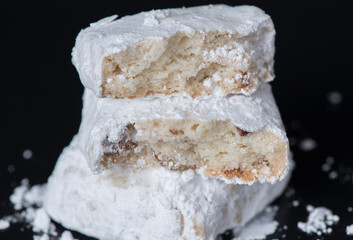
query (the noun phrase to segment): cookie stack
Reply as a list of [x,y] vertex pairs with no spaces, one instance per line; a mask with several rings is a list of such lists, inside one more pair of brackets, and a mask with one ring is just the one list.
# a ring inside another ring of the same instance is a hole
[[273,80],[274,37],[275,33],[271,18],[258,8],[250,6],[231,7],[224,5],[213,5],[190,8],[170,9],[145,12],[115,20],[116,16],[106,18],[81,31],[77,38],[73,53],[73,62],[85,87],[82,121],[79,132],[70,145],[63,152],[49,181],[45,207],[52,218],[66,227],[94,237],[105,239],[214,239],[226,230],[242,226],[258,213],[284,190],[289,177],[288,141],[268,81]]

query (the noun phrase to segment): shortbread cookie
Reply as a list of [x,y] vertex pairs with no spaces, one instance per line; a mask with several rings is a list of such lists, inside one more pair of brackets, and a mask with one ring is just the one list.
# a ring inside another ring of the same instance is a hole
[[59,159],[52,175],[49,179],[44,206],[50,217],[65,227],[101,239],[124,239],[163,240],[167,239],[180,240],[215,240],[217,234],[236,227],[241,227],[269,204],[274,199],[281,194],[287,183],[289,175],[283,180],[274,184],[264,184],[256,183],[251,186],[227,184],[220,180],[195,174],[192,170],[181,172],[167,170],[163,168],[149,168],[137,170],[131,169],[123,169],[118,166],[107,171],[100,175],[93,175],[87,167],[84,157],[74,143],[70,147],[66,148]]
[[215,93],[224,95],[235,93],[251,94],[261,82],[271,81],[273,77],[274,38],[275,32],[271,18],[261,10],[253,6],[243,6],[233,7],[225,5],[210,5],[198,7],[160,10],[145,12],[115,20],[116,16],[106,18],[81,31],[76,40],[76,44],[73,50],[73,62],[77,69],[84,85],[95,92],[98,97],[131,98],[137,98],[155,94],[169,94],[182,92],[194,97],[205,96]]
[[196,171],[203,175],[209,175],[229,182],[244,183],[251,183],[258,180],[262,182],[274,182],[283,177],[287,166],[288,143],[277,107],[274,101],[269,84],[263,84],[251,97],[240,95],[234,95],[226,97],[212,97],[205,99],[192,98],[188,96],[168,96],[155,98],[123,99],[97,98],[90,90],[86,90],[84,97],[83,117],[79,133],[79,142],[90,167],[94,173],[100,173],[116,164],[125,167],[137,168],[146,166],[155,167],[163,167],[173,171],[183,171],[191,169]]

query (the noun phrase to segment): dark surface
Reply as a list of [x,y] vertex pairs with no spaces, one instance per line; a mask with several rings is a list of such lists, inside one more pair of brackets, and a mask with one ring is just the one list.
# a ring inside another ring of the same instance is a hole
[[[296,192],[289,197],[283,195],[274,203],[280,207],[276,218],[281,226],[269,239],[353,239],[345,234],[345,226],[353,223],[353,212],[348,212],[347,207],[353,207],[353,183],[352,176],[353,164],[352,89],[352,13],[348,5],[337,1],[324,2],[289,1],[222,1],[231,5],[252,4],[259,6],[272,16],[277,31],[276,44],[276,80],[272,83],[275,96],[292,143],[292,149],[297,165],[289,187]],[[2,155],[0,171],[1,181],[0,217],[13,212],[8,197],[23,178],[28,178],[32,184],[44,183],[50,174],[63,147],[69,144],[72,137],[77,131],[80,122],[82,86],[72,64],[70,55],[76,36],[81,29],[104,17],[115,14],[124,15],[152,9],[208,4],[210,1],[166,1],[162,3],[147,1],[142,4],[136,1],[123,5],[117,1],[82,2],[74,4],[61,2],[31,1],[31,4],[17,1],[0,1],[0,7],[3,19],[1,26],[1,72],[1,149]],[[333,227],[333,233],[320,237],[310,236],[298,230],[297,221],[306,221],[307,213],[304,207],[308,204],[327,207],[340,217],[339,223]],[[19,224],[0,232],[0,239],[32,239],[32,232]],[[339,173],[336,179],[329,179],[329,172],[322,171],[321,167],[328,156],[333,156],[335,161],[331,168]],[[305,138],[315,139],[317,147],[311,151],[303,151],[298,144]],[[327,96],[330,91],[337,91],[344,97],[340,104],[329,103]],[[33,153],[33,157],[27,160],[23,158],[22,153],[29,148]],[[292,200],[299,200],[300,204],[297,208],[292,206]],[[90,239],[79,235],[74,235],[80,239]],[[288,226],[287,230],[281,230],[284,225]]]

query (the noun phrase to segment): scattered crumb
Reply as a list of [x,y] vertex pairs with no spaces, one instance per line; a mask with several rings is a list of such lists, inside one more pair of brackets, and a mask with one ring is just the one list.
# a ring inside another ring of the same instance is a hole
[[[3,219],[0,219],[0,230],[8,229],[11,223],[17,223],[22,222],[28,224],[32,229],[35,234],[33,237],[33,240],[49,240],[53,238],[61,240],[75,240],[72,235],[70,231],[64,231],[59,238],[56,229],[55,225],[52,223],[50,218],[47,214],[43,207],[42,207],[46,189],[46,185],[37,185],[30,187],[28,179],[23,179],[20,185],[15,188],[13,193],[10,197],[10,200],[13,206],[16,211],[13,215],[4,217]],[[19,230],[24,231],[24,227]]]
[[40,208],[36,211],[35,216],[33,222],[33,231],[36,232],[41,232],[48,233],[51,220],[43,208]]
[[332,156],[328,156],[326,159],[325,163],[321,166],[322,171],[326,172],[330,171],[335,160],[334,159]]
[[297,227],[304,232],[309,233],[313,233],[319,236],[323,234],[328,234],[332,232],[332,228],[329,226],[331,226],[339,221],[339,217],[338,216],[333,214],[332,211],[324,207],[320,207],[314,208],[313,206],[309,205],[307,207],[307,211],[310,213],[308,217],[307,222],[298,222]]
[[307,205],[306,208],[307,211],[310,212],[314,210],[314,207],[311,205]]
[[353,224],[346,227],[346,234],[349,235],[353,235]]
[[321,166],[322,171],[327,172],[331,170],[331,165],[326,163]]
[[13,203],[15,211],[16,210],[20,210],[23,206],[24,201],[23,200],[25,194],[28,190],[28,186],[29,182],[28,179],[24,179],[21,181],[21,185],[17,187],[14,189],[14,193],[10,196],[10,201]]
[[278,225],[278,222],[274,220],[274,218],[277,212],[278,208],[279,207],[268,207],[259,215],[247,224],[241,229],[237,232],[234,233],[235,238],[232,240],[246,240],[265,239],[267,235],[273,234],[276,230]]
[[305,138],[307,139],[303,139],[300,143],[300,149],[303,151],[310,151],[316,148],[317,146],[317,145],[316,141],[310,138]]
[[338,173],[335,171],[331,171],[329,174],[329,179],[331,179],[332,180],[337,178],[338,177]]
[[4,230],[8,228],[9,228],[10,224],[10,222],[8,220],[4,219],[0,219],[0,230]]
[[15,166],[11,164],[10,166],[9,164],[7,169],[9,173],[13,173],[15,170]]
[[326,163],[332,165],[333,164],[335,160],[332,156],[328,156],[326,159]]
[[343,98],[341,93],[340,93],[336,91],[332,91],[327,94],[327,98],[330,103],[334,105],[340,104],[341,103]]
[[10,201],[11,201],[14,207],[18,212],[12,216],[8,217],[11,222],[24,222],[28,224],[32,227],[33,232],[38,233],[42,234],[37,236],[37,235],[33,237],[33,239],[44,240],[49,238],[48,234],[53,236],[57,236],[54,223],[52,224],[49,217],[43,208],[42,208],[46,185],[36,185],[30,188],[28,179],[22,179],[20,186],[16,187],[13,193],[10,197]]
[[285,196],[288,198],[292,197],[295,193],[295,189],[293,188],[288,188],[285,193]]
[[72,236],[71,232],[66,230],[67,231],[64,231],[59,239],[60,240],[74,240],[76,239]]
[[33,236],[33,240],[50,240],[49,236],[45,234],[41,235],[37,235]]
[[299,202],[298,200],[294,200],[292,203],[293,208],[294,207],[298,207],[300,203]]
[[31,158],[32,158],[33,154],[31,150],[30,149],[26,149],[25,151],[24,149],[23,155],[22,153],[23,158],[27,160]]

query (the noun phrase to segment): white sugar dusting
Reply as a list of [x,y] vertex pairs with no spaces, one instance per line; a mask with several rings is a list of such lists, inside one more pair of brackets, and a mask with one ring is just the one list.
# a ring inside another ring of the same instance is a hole
[[346,234],[349,235],[353,235],[353,224],[346,227]]
[[300,143],[300,149],[303,151],[311,151],[317,147],[317,145],[316,141],[310,138],[305,138],[307,139],[303,139]]
[[298,222],[297,227],[302,231],[309,234],[315,234],[319,236],[323,234],[329,234],[333,231],[332,230],[331,226],[339,221],[339,217],[338,216],[333,214],[331,210],[324,207],[320,207],[314,208],[313,206],[309,205],[307,207],[307,211],[310,213],[308,217],[307,222]]
[[274,220],[274,218],[277,212],[278,208],[279,207],[273,206],[275,207],[269,207],[265,209],[262,213],[247,224],[239,231],[235,233],[234,232],[235,238],[232,240],[248,240],[265,239],[268,235],[272,234],[276,231],[278,224],[278,222]]

